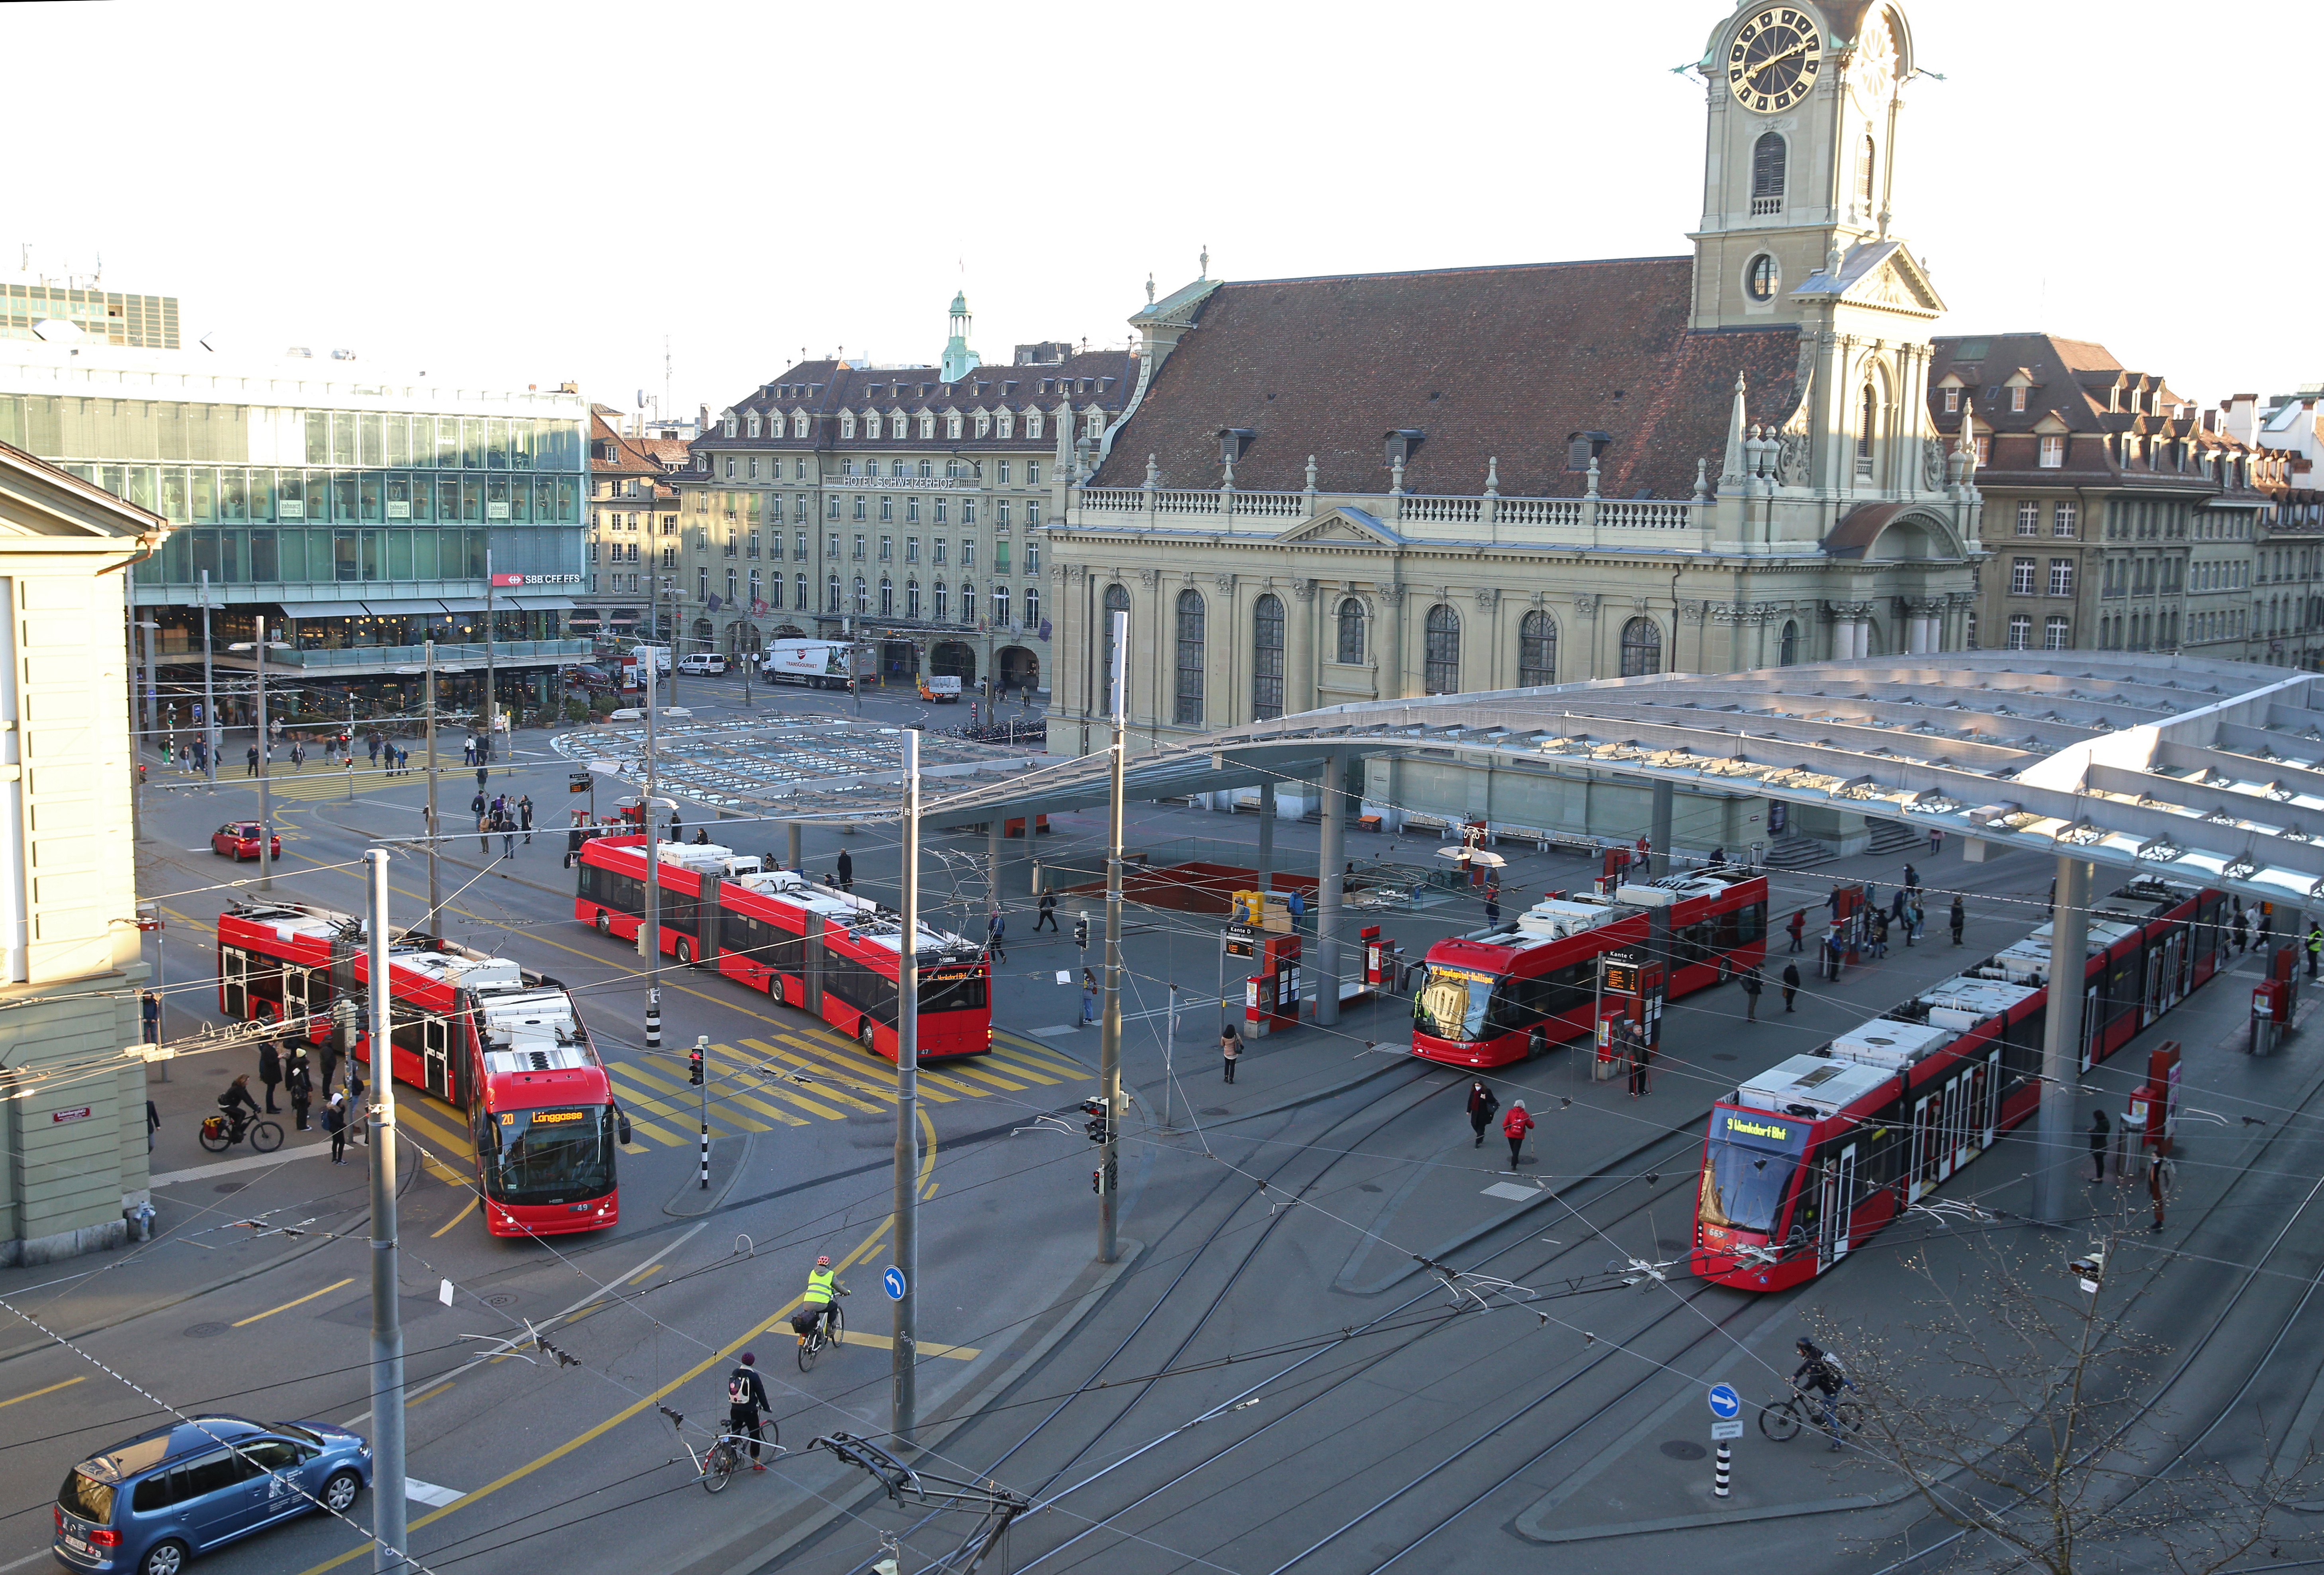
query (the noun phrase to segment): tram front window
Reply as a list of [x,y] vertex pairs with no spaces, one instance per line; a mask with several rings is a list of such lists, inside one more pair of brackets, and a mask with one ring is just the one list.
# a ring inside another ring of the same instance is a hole
[[1714,1110],[1700,1188],[1698,1216],[1701,1224],[1768,1235],[1774,1231],[1777,1212],[1803,1149],[1808,1129],[1803,1122],[1765,1113],[1720,1107]]
[[1483,1035],[1494,983],[1493,977],[1472,970],[1433,966],[1426,981],[1414,997],[1414,1023],[1421,1032],[1449,1041],[1472,1041]]

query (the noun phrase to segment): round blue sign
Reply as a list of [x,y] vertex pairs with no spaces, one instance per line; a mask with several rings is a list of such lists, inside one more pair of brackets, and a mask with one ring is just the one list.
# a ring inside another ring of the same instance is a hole
[[900,1268],[890,1265],[883,1273],[882,1283],[886,1292],[891,1301],[900,1301],[907,1292],[907,1280]]
[[1725,1382],[1711,1386],[1707,1395],[1709,1406],[1715,1418],[1723,1421],[1734,1420],[1739,1413],[1741,1404],[1739,1395],[1733,1386]]

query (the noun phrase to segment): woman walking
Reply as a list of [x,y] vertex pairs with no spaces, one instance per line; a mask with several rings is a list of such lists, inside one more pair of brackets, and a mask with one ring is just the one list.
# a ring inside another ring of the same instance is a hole
[[1473,1082],[1467,1101],[1467,1109],[1474,1137],[1473,1146],[1481,1148],[1483,1133],[1500,1106],[1498,1098],[1481,1079]]
[[324,1125],[330,1136],[333,1164],[345,1164],[345,1151],[347,1139],[347,1122],[343,1095],[334,1093],[327,1104],[324,1115]]
[[1223,1065],[1223,1081],[1229,1085],[1234,1084],[1237,1067],[1243,1047],[1242,1038],[1237,1026],[1230,1023],[1222,1032],[1221,1043]]
[[1513,1168],[1522,1163],[1522,1149],[1526,1135],[1536,1125],[1526,1109],[1522,1098],[1514,1101],[1502,1123],[1502,1128],[1510,1146],[1510,1163]]

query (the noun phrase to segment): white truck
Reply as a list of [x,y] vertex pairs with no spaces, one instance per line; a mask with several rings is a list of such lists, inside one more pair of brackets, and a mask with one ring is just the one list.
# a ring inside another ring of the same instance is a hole
[[846,689],[852,687],[851,662],[852,644],[848,642],[791,639],[776,641],[768,647],[761,668],[767,682],[792,682],[820,689]]

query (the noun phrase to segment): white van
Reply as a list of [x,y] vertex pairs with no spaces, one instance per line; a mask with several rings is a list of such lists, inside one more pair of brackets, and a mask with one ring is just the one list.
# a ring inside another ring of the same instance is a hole
[[681,673],[717,675],[725,673],[729,668],[728,659],[724,653],[691,653],[679,660],[678,670]]
[[641,666],[650,660],[656,672],[665,673],[669,671],[671,663],[670,648],[665,645],[639,644],[632,648],[631,656]]

